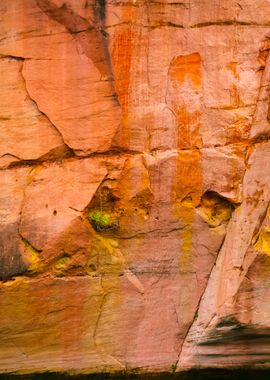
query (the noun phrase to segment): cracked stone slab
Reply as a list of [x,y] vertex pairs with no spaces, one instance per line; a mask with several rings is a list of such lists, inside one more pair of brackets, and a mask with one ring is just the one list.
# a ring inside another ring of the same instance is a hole
[[[214,266],[198,310],[198,318],[193,324],[185,342],[183,350],[180,357],[179,364],[188,367],[197,363],[201,365],[201,359],[203,355],[207,355],[207,348],[199,347],[200,337],[204,337],[205,341],[209,338],[209,334],[225,319],[235,314],[241,301],[242,293],[241,288],[246,284],[245,275],[249,278],[249,272],[253,273],[256,268],[258,260],[256,257],[262,255],[258,251],[259,247],[254,247],[260,230],[266,215],[270,200],[269,183],[270,176],[269,163],[270,147],[269,142],[256,145],[250,157],[248,163],[248,167],[243,180],[243,202],[234,212],[233,216],[229,223],[227,233],[225,239]],[[262,322],[256,325],[257,317],[250,315],[251,316],[243,321],[247,324],[254,324],[255,334],[257,329],[259,335]],[[240,338],[238,350],[244,342]],[[247,352],[247,359],[252,354],[252,350]],[[254,293],[251,292],[250,297],[255,297]],[[269,325],[266,319],[266,327]],[[268,286],[265,286],[267,292]]]
[[62,136],[65,143],[79,155],[87,155],[93,152],[102,152],[110,149],[114,135],[119,125],[120,110],[112,88],[108,81],[100,81],[100,75],[92,62],[84,55],[77,54],[73,55],[72,59],[58,61],[54,60],[49,61],[43,60],[30,60],[24,63],[23,75],[25,79],[28,92],[30,96],[37,104],[39,108],[49,119]]
[[33,102],[28,96],[23,78],[21,75],[22,61],[8,58],[4,58],[0,60],[0,70],[4,75],[0,75],[0,82],[1,88],[9,89],[0,94],[1,109],[0,112],[0,120],[1,126],[0,131],[0,163],[6,164],[5,160],[1,159],[8,155],[11,156],[7,163],[15,162],[19,160],[33,160],[38,159],[43,156],[56,149],[63,147],[64,144],[61,136],[47,118],[41,114]]
[[20,230],[21,235],[37,249],[40,250],[45,246],[48,241],[55,238],[68,227],[71,222],[79,216],[84,209],[90,202],[95,192],[107,173],[107,169],[94,159],[85,159],[83,160],[73,160],[59,164],[55,164],[47,166],[39,166],[33,169],[31,173],[31,181],[26,189],[21,219]]
[[[187,366],[208,365],[258,365],[268,356],[269,330],[268,304],[269,292],[269,138],[268,134],[269,84],[269,1],[235,0],[130,1],[42,0],[1,0],[0,5],[0,55],[3,114],[0,120],[1,139],[0,218],[0,267],[1,272],[0,291],[1,316],[0,329],[0,371],[40,371],[94,372],[131,370],[146,371],[177,371]],[[117,218],[116,229],[95,229],[88,219],[90,210],[112,214]]]
[[[100,304],[102,296],[102,291],[99,278],[79,277],[66,279],[55,279],[29,280],[21,279],[2,285],[0,289],[3,317],[1,321],[2,326],[0,334],[1,342],[0,368],[2,372],[9,367],[14,371],[28,370],[29,366],[41,370],[78,369],[82,367],[87,368],[92,371],[97,371],[101,363],[115,370],[120,366],[111,358],[96,350],[93,339],[95,325],[98,318]],[[8,331],[12,331],[11,336]],[[15,355],[17,359],[13,360]]]
[[27,176],[30,168],[22,168],[14,170],[6,170],[1,172],[0,181],[0,278],[5,279],[13,275],[25,273],[26,265],[23,260],[21,253],[21,247],[20,245],[21,241],[19,233],[20,214],[23,202],[24,194],[24,190],[27,184]]

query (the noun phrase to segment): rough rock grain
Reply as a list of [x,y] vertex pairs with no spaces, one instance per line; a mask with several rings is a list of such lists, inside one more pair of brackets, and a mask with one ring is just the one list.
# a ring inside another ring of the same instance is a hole
[[178,371],[192,367],[269,366],[270,319],[269,298],[270,214],[270,145],[269,141],[270,67],[270,2],[265,0],[211,1],[202,0],[164,1],[3,0],[0,4],[0,213],[0,373],[53,371],[78,373],[132,370],[141,372]]

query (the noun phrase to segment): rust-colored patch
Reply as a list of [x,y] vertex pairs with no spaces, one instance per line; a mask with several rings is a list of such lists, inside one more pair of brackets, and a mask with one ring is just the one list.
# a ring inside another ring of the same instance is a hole
[[130,77],[130,71],[132,51],[132,38],[131,27],[125,27],[115,33],[113,46],[112,53],[112,61],[115,78],[115,86],[119,101],[122,108],[124,114],[126,113],[128,105],[128,100]]
[[[178,148],[187,150],[178,152],[175,185],[173,193],[173,200],[177,217],[181,220],[183,227],[180,233],[181,246],[180,253],[180,270],[183,271],[190,269],[191,261],[193,226],[195,211],[195,207],[199,204],[202,192],[202,180],[201,157],[200,151],[195,148],[201,147],[200,125],[201,109],[201,59],[199,53],[194,53],[189,55],[179,56],[173,59],[170,65],[169,71],[169,75],[171,82],[171,96],[172,106],[177,116],[178,132]],[[189,97],[184,96],[188,91]],[[190,100],[192,95],[195,96]]]
[[171,79],[176,80],[182,83],[189,78],[191,80],[195,87],[200,88],[201,86],[201,59],[199,53],[193,53],[188,55],[178,56],[173,59],[170,66],[169,73]]
[[227,67],[232,73],[235,78],[239,79],[239,75],[237,69],[238,62],[236,62],[232,61],[234,62],[229,62],[227,65]]
[[153,197],[150,187],[149,173],[143,165],[141,157],[140,157],[127,160],[122,174],[117,186],[116,193],[119,200],[117,201],[116,206],[120,218],[122,229],[127,231],[134,228],[135,225],[138,229],[141,227],[147,222],[152,203]]
[[189,151],[178,151],[177,170],[175,182],[175,189],[176,200],[182,202],[188,199],[195,207],[199,204],[201,196],[202,188],[202,179],[201,158],[201,154],[199,150],[193,150]]
[[188,55],[175,57],[171,62],[169,70],[170,86],[170,97],[171,105],[177,118],[178,136],[178,148],[183,149],[187,149],[198,148],[202,146],[200,131],[201,103],[201,59],[199,53],[195,53]]
[[130,74],[132,54],[132,35],[131,26],[128,26],[116,31],[113,38],[114,40],[111,58],[114,73],[115,83],[115,88],[122,111],[121,128],[120,132],[120,136],[117,136],[117,140],[116,145],[121,144],[119,145],[124,146],[129,145],[130,137],[130,133],[128,125],[128,114],[129,96],[130,78]]
[[266,65],[266,60],[268,56],[270,48],[270,40],[267,38],[264,42],[263,47],[260,49],[259,54],[257,58],[257,60],[260,65],[260,70],[264,70],[264,69]]
[[181,247],[180,252],[180,270],[186,270],[189,264],[192,246],[193,225],[195,213],[195,207],[199,205],[202,193],[202,186],[203,180],[202,180],[201,157],[200,151],[196,150],[190,151],[179,151],[178,155],[175,185],[174,192],[175,199],[174,201],[176,214],[181,221],[184,227],[180,232]]
[[230,107],[233,109],[238,108],[240,104],[240,97],[238,89],[238,83],[240,78],[237,70],[238,62],[232,61],[227,64],[227,67],[231,72],[233,76],[233,82],[229,91],[230,93],[230,103],[229,107]]
[[199,111],[189,112],[186,105],[184,104],[179,106],[177,110],[178,124],[179,125],[178,130],[178,148],[183,149],[193,147],[197,148],[202,146],[202,142],[201,137],[199,132],[200,130],[200,118],[201,114]]
[[251,126],[250,122],[248,118],[240,115],[237,119],[238,120],[234,123],[228,126],[227,139],[227,143],[238,143],[244,140],[247,140],[249,136]]

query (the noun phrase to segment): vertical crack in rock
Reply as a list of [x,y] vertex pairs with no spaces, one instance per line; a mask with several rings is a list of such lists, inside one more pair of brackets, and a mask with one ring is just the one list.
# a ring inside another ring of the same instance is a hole
[[[36,110],[36,114],[35,116],[39,118],[42,114],[43,120],[45,123],[45,128],[51,128],[53,132],[56,131],[57,137],[55,134],[54,139],[59,138],[63,141],[57,144],[53,147],[48,147],[48,150],[44,152],[40,152],[40,155],[33,158],[24,158],[22,153],[17,155],[10,151],[6,151],[0,158],[6,158],[6,162],[2,163],[0,170],[9,169],[15,167],[28,165],[32,165],[38,162],[50,160],[54,160],[60,156],[65,158],[75,154],[70,147],[64,142],[63,137],[61,133],[51,121],[45,113],[40,110],[36,101],[31,97],[27,87],[27,83],[26,79],[23,74],[24,66],[25,62],[29,59],[22,56],[10,55],[6,55],[0,54],[0,60],[14,61],[18,61],[18,75],[20,75],[19,83],[24,91],[27,98],[26,107],[32,104]],[[10,115],[6,116],[0,117],[0,121],[14,122],[14,117]],[[40,125],[38,120],[37,124],[34,118],[33,121],[33,125],[36,129]],[[14,159],[17,161],[7,159]],[[20,91],[17,89],[16,87],[16,91]],[[24,107],[23,103],[21,107]],[[13,88],[12,91],[15,91]],[[19,146],[21,142],[20,140]],[[5,124],[4,129],[5,131]]]
[[103,279],[101,276],[100,280],[100,284],[102,291],[102,298],[100,304],[97,318],[93,334],[93,341],[96,349],[99,353],[99,346],[97,342],[97,334],[101,317],[104,305],[105,304],[107,295],[103,286]]
[[265,220],[267,216],[268,211],[270,206],[270,202],[269,201],[264,211],[259,218],[259,221],[257,226],[255,227],[253,235],[251,241],[251,243],[254,247],[256,244],[258,239],[262,228]]
[[34,248],[32,244],[25,238],[21,232],[22,219],[22,215],[25,204],[26,194],[26,189],[28,182],[29,178],[31,174],[32,169],[28,172],[26,184],[24,188],[23,187],[23,192],[22,201],[20,207],[20,209],[18,221],[18,231],[17,231],[20,238],[23,242],[27,242],[30,246]]
[[23,59],[21,70],[20,68],[20,73],[22,78],[25,85],[25,90],[29,98],[33,103],[40,114],[44,116],[48,121],[50,124],[52,128],[54,128],[57,133],[61,138],[63,142],[63,144],[66,148],[68,151],[72,152],[73,156],[75,154],[71,147],[65,141],[63,136],[59,130],[56,126],[50,119],[47,114],[44,113],[39,107],[37,103],[33,97],[31,97],[30,93],[27,87],[27,81],[23,73],[24,69],[24,61]]
[[[265,177],[261,176],[260,170],[262,162],[266,161],[270,153],[270,146],[268,142],[267,144],[258,144],[255,149],[248,162],[248,167],[243,182],[243,190],[244,200],[239,209],[235,211],[234,215],[230,221],[225,239],[217,256],[216,264],[213,267],[208,282],[201,299],[199,310],[199,320],[190,327],[191,333],[189,336],[191,342],[200,340],[201,336],[208,329],[215,315],[215,321],[233,313],[236,296],[239,290],[240,285],[252,262],[252,254],[247,256],[249,249],[254,243],[254,239],[260,229],[269,206],[270,194],[268,185],[269,179],[269,165],[264,168]],[[189,349],[189,341],[187,336],[181,353],[185,350],[182,362],[185,362],[185,355]],[[178,361],[181,362],[181,354]],[[252,219],[248,217],[252,214]]]
[[[51,19],[57,22],[65,27],[69,33],[73,35],[75,39],[79,44],[86,56],[90,58],[100,73],[102,80],[110,81],[114,90],[113,80],[114,80],[109,52],[107,44],[107,38],[108,36],[104,29],[105,15],[105,0],[96,0],[93,13],[94,15],[94,20],[89,21],[75,13],[65,4],[58,8],[51,0],[36,0],[38,7]],[[117,99],[116,93],[115,98]],[[119,106],[118,99],[117,102]]]
[[[208,280],[197,304],[196,313],[200,314],[200,309],[201,303],[205,294],[207,288],[209,283],[209,281],[216,265],[219,255],[223,247],[225,241],[226,235],[226,233],[223,240],[221,243],[219,250],[217,251],[215,260],[209,274]],[[196,319],[193,319],[190,324],[183,339],[183,342],[180,348],[180,349],[177,362],[176,363],[176,367],[181,366],[181,356],[183,349],[184,351],[185,344],[190,332],[192,329],[194,325],[195,322],[196,324]],[[212,321],[213,317],[213,315],[211,319]]]
[[103,278],[102,274],[100,280],[100,284],[102,291],[102,298],[100,304],[97,318],[94,329],[93,336],[93,340],[96,351],[102,355],[104,355],[114,360],[122,369],[126,369],[126,366],[122,364],[119,360],[114,357],[106,352],[105,351],[104,349],[100,349],[99,344],[97,341],[97,335],[100,323],[100,322],[106,301],[107,298],[110,293],[111,292],[106,292],[103,285]]
[[[21,182],[21,190],[19,194],[20,199],[18,202],[18,210],[14,216],[14,220],[6,222],[2,220],[0,224],[1,224],[1,232],[2,236],[5,240],[0,241],[0,250],[3,250],[0,253],[0,279],[7,280],[11,279],[15,276],[20,276],[25,274],[28,270],[30,263],[26,260],[23,251],[23,246],[28,246],[32,248],[35,252],[39,252],[32,245],[29,241],[27,241],[21,233],[21,228],[22,214],[25,203],[25,192],[27,185],[27,170],[23,172],[23,176],[25,175],[23,182]],[[13,264],[9,269],[9,260]],[[9,202],[14,202],[10,195]],[[10,242],[12,242],[11,245],[12,249],[10,249]]]
[[101,28],[102,33],[104,33],[104,30],[106,18],[106,0],[96,0],[95,3],[95,9],[96,17],[97,21],[99,18],[100,20],[102,30]]
[[270,39],[267,37],[265,49],[261,49],[259,59],[260,63],[261,61],[263,71],[260,84],[258,96],[256,103],[256,106],[252,121],[250,133],[250,138],[254,139],[264,135],[268,135],[270,131],[269,116],[269,105],[270,83],[270,47],[266,46],[270,44]]
[[[269,131],[269,124],[265,116],[269,114],[269,102],[270,80],[270,58],[269,49],[265,49],[264,52],[266,52],[265,63],[264,71],[262,75],[256,106],[252,122],[250,134],[251,138],[257,137],[262,134]],[[198,304],[198,310],[200,310],[201,301],[202,301],[204,297],[214,270],[217,261],[224,246],[224,244],[228,237],[227,238],[227,232],[219,250],[217,254],[215,262],[211,270],[207,284]],[[261,227],[265,218],[269,204],[269,202],[265,209],[263,209],[261,214],[258,219],[258,222],[253,231],[251,238],[251,244],[254,239],[259,233]],[[189,333],[193,326],[194,321],[193,321],[186,335],[182,348],[184,347],[185,341]],[[245,261],[246,255],[248,249],[244,252],[243,261]],[[256,127],[259,123],[260,126],[257,132]],[[181,353],[180,353],[178,362],[180,359]],[[249,166],[247,162],[247,170]],[[247,273],[248,268],[246,268]],[[214,316],[210,319],[212,320]],[[268,102],[265,101],[268,100]]]
[[[175,364],[175,368],[177,367],[179,360],[180,356],[184,341],[187,335],[188,334],[186,334],[182,342],[182,344],[180,340],[179,345],[179,349],[174,351],[177,351],[177,359],[174,364]],[[181,323],[180,323],[178,314],[176,306],[174,302],[174,311],[175,315],[176,323],[178,327],[179,331],[181,331]],[[156,284],[159,280],[159,278],[157,282],[156,280]],[[153,285],[152,283],[151,285]]]
[[41,249],[38,249],[31,244],[31,242],[24,237],[23,236],[20,232],[19,230],[19,235],[24,244],[30,246],[31,248],[32,249],[39,253],[43,252],[42,251]]

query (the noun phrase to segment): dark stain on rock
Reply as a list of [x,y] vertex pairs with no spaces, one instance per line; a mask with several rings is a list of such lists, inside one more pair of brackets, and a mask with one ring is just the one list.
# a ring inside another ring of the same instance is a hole
[[11,224],[1,225],[0,228],[0,280],[6,280],[12,278],[13,276],[20,275],[26,272],[27,268],[22,259],[19,247],[20,241],[18,234],[18,223],[13,223]]
[[105,9],[105,0],[99,0],[93,7],[93,12],[94,20],[91,22],[77,14],[65,4],[58,8],[51,0],[36,0],[38,7],[51,19],[57,22],[65,27],[69,33],[73,34],[78,43],[87,57],[91,59],[94,64],[99,71],[101,76],[101,80],[112,81],[113,77],[111,66],[110,57],[107,44],[107,34],[104,30],[104,23],[106,14]]
[[[215,346],[234,343],[244,344],[250,344],[254,345],[262,343],[270,343],[270,328],[259,328],[253,325],[243,324],[235,320],[226,319],[218,323],[215,328],[209,332],[208,336],[198,343],[198,346]],[[267,354],[270,356],[270,350]]]
[[251,370],[247,368],[239,369],[236,368],[232,369],[227,369],[210,368],[206,369],[193,369],[188,371],[184,371],[171,373],[167,372],[159,373],[152,373],[142,374],[128,373],[128,371],[114,374],[106,373],[83,375],[78,374],[76,375],[71,375],[63,373],[41,373],[22,375],[4,374],[0,375],[0,380],[72,380],[70,379],[77,380],[167,380],[171,379],[180,380],[235,380],[269,380],[270,371],[266,369],[255,369]]

